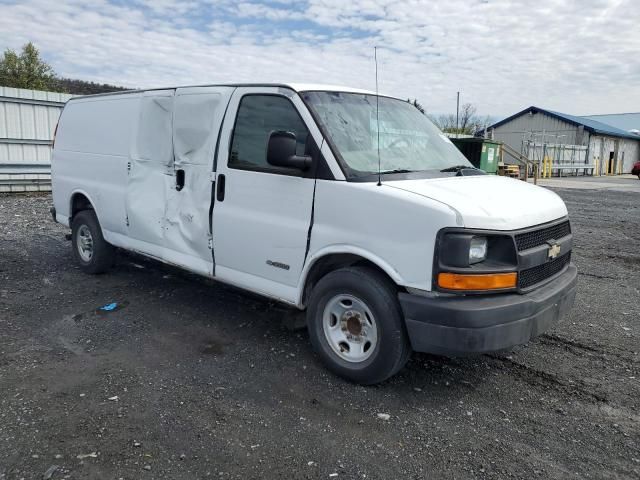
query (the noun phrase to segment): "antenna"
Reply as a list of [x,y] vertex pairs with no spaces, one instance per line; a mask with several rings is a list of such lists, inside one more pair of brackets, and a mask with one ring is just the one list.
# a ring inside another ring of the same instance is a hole
[[376,92],[376,113],[377,135],[377,145],[378,167],[378,181],[377,186],[381,186],[381,171],[380,148],[380,133],[379,110],[378,82],[378,75],[377,52],[377,46],[374,46],[375,75]]

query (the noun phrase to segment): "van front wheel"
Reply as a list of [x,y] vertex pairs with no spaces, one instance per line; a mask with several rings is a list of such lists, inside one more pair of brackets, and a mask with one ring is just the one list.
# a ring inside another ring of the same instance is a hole
[[72,245],[74,257],[84,272],[94,274],[103,273],[113,264],[115,257],[115,248],[104,239],[98,220],[93,210],[83,210],[75,215],[72,222]]
[[351,267],[334,271],[323,277],[313,289],[307,310],[307,320],[312,344],[326,366],[336,374],[357,383],[370,384],[381,382],[395,374],[405,365],[411,351],[395,289],[389,280],[373,269],[358,267]]

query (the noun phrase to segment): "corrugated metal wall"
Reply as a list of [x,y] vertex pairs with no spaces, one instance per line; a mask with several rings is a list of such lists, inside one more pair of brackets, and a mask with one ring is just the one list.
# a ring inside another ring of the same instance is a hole
[[622,173],[631,173],[631,171],[635,162],[640,161],[640,141],[636,141],[631,139],[625,139],[621,141],[620,165],[621,164]]
[[598,166],[597,174],[601,175],[614,174],[630,173],[634,163],[640,160],[640,141],[604,136],[592,135],[590,139],[590,155],[593,162],[597,162]]
[[[629,172],[634,162],[640,160],[640,142],[635,140],[590,134],[582,128],[543,113],[539,112],[531,115],[525,113],[498,127],[493,130],[493,138],[507,144],[517,151],[527,155],[527,143],[543,144],[552,144],[588,146],[586,163],[593,164],[597,161],[599,170],[593,173],[605,175],[609,173],[619,174]],[[614,159],[609,167],[609,156],[613,152]],[[509,158],[505,157],[505,163],[512,163]]]
[[584,145],[583,141],[587,137],[582,135],[583,131],[576,126],[540,112],[531,115],[524,114],[494,129],[493,138],[506,143],[517,151],[523,153],[523,146],[528,141],[539,143],[543,143],[543,132],[544,134],[544,143],[579,145]]
[[55,127],[64,104],[72,95],[53,92],[19,89],[0,86],[0,192],[27,191],[50,190],[50,173],[51,143]]

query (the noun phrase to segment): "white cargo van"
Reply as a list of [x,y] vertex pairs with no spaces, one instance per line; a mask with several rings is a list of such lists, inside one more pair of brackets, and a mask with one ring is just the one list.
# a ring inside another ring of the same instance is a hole
[[112,265],[115,247],[133,251],[304,309],[311,341],[325,364],[339,375],[363,384],[381,382],[401,369],[412,350],[449,355],[464,355],[505,349],[525,342],[547,329],[570,308],[575,298],[577,271],[571,260],[572,238],[566,207],[554,192],[516,180],[490,175],[475,169],[427,118],[406,101],[360,90],[312,85],[249,85],[204,86],[128,92],[72,98],[64,108],[59,122],[52,159],[53,214],[56,221],[71,227],[74,256],[87,273],[102,273]]

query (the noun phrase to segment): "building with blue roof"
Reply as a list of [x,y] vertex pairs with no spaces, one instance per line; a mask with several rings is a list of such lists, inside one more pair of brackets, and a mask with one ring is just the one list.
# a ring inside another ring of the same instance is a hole
[[[598,116],[582,117],[531,106],[492,125],[489,129],[492,138],[503,142],[534,160],[539,160],[543,157],[552,157],[554,164],[554,173],[562,172],[562,167],[569,165],[585,165],[591,168],[573,169],[577,173],[592,173],[599,175],[629,173],[634,163],[640,160],[640,135],[604,122],[606,116]],[[505,163],[516,163],[504,158]]]
[[634,113],[604,114],[592,115],[581,117],[588,119],[595,120],[599,122],[604,123],[625,131],[640,134],[640,112],[636,112]]

